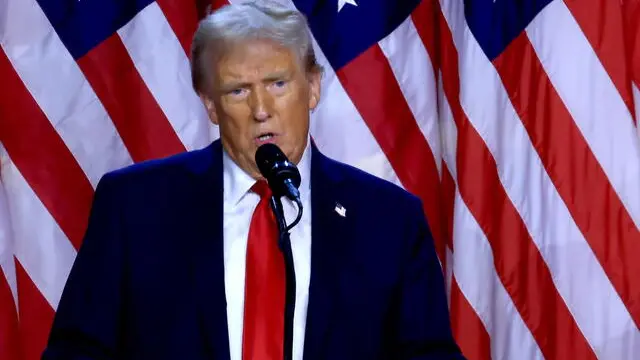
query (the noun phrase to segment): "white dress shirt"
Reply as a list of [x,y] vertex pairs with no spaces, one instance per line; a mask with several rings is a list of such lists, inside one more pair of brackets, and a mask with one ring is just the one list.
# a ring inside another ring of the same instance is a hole
[[[249,190],[256,181],[244,171],[223,150],[224,210],[223,208],[224,264],[230,352],[230,360],[242,360],[242,353],[245,273],[247,240],[251,218],[260,198]],[[311,154],[309,141],[298,166],[301,176],[300,193],[304,211],[301,221],[292,229],[290,234],[296,279],[296,294],[293,330],[293,359],[302,359],[310,276],[311,248],[311,211],[310,176]],[[297,215],[296,204],[283,196],[282,201],[287,224],[291,224]]]

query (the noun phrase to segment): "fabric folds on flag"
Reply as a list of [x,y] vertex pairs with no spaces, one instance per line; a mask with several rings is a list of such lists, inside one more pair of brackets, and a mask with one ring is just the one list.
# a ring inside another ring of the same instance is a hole
[[[446,278],[454,335],[468,359],[635,359],[640,353],[640,142],[640,1],[532,0],[516,1],[460,0],[278,0],[307,14],[316,49],[325,70],[322,102],[312,116],[312,135],[323,153],[399,185],[421,198]],[[224,6],[225,1],[145,0],[128,1],[4,0],[0,8],[0,360],[37,359],[45,345],[55,311],[84,232],[95,186],[104,173],[134,163],[203,147],[219,136],[191,87],[188,53],[192,34],[208,6]]]

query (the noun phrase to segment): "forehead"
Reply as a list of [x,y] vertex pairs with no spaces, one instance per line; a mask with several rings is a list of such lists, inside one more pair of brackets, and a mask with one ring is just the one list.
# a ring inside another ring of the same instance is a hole
[[218,59],[215,66],[215,70],[218,78],[224,81],[226,79],[250,79],[254,77],[261,77],[273,72],[281,72],[294,73],[300,70],[300,68],[295,53],[289,49],[272,41],[264,40],[247,40],[228,44],[224,48],[223,54]]

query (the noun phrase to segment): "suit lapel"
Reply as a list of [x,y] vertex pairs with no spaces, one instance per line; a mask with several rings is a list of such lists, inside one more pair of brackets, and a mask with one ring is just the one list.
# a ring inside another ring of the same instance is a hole
[[230,359],[229,351],[224,274],[223,235],[223,191],[222,168],[222,150],[220,141],[217,141],[201,152],[191,165],[195,180],[191,195],[194,214],[192,227],[189,231],[194,239],[191,250],[192,258],[191,265],[199,320],[203,330],[203,340],[214,359]]
[[348,209],[348,204],[341,191],[341,176],[331,165],[331,161],[319,152],[314,145],[312,155],[311,175],[312,223],[311,262],[311,270],[304,350],[304,360],[323,358],[322,354],[325,349],[326,336],[332,321],[331,314],[340,290],[338,284],[338,270],[341,259],[341,250],[351,235],[351,227],[348,217],[340,215],[335,209],[341,205]]
[[[194,241],[190,243],[192,277],[200,323],[203,331],[203,340],[212,359],[230,359],[224,275],[222,148],[219,140],[197,154],[190,165],[194,178],[194,187],[190,189],[191,205],[194,212],[192,227],[186,231]],[[352,220],[336,211],[336,207],[340,205],[349,210],[349,202],[341,187],[342,178],[331,161],[318,151],[314,144],[312,148],[311,180],[312,202],[312,229],[311,270],[304,350],[304,360],[323,358],[328,332],[333,320],[331,315],[337,299],[340,295],[338,272],[346,243],[352,236]]]

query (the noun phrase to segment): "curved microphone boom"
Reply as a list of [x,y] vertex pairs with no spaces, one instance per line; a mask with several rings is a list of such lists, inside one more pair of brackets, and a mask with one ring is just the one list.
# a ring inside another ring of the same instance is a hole
[[298,215],[295,221],[291,225],[287,226],[286,231],[288,231],[296,225],[301,219],[303,209],[298,188],[300,185],[301,179],[300,174],[297,168],[285,155],[277,145],[270,143],[259,146],[256,152],[255,157],[256,163],[260,172],[266,179],[276,199],[285,196],[296,203],[298,207]]

